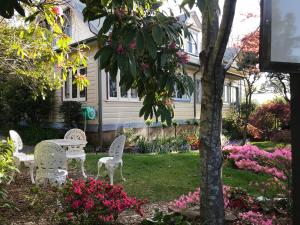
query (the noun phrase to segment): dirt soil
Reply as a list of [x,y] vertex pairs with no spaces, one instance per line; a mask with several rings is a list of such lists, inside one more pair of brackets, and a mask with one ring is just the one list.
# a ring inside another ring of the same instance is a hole
[[[30,182],[29,170],[26,168],[22,168],[21,173],[16,175],[15,180],[9,185],[8,192],[8,198],[18,209],[6,209],[0,208],[0,225],[56,225],[57,223],[55,219],[59,208],[58,197],[59,199],[59,193],[55,187],[48,186],[46,187],[38,188]],[[141,217],[132,211],[125,211],[118,217],[118,224],[129,225],[136,225],[143,221]],[[164,212],[168,212],[167,202],[158,202],[156,203],[148,203],[143,207],[146,218],[151,218],[154,213],[154,209],[158,208]],[[82,178],[78,169],[71,169],[69,172],[69,176],[74,179],[78,178]]]

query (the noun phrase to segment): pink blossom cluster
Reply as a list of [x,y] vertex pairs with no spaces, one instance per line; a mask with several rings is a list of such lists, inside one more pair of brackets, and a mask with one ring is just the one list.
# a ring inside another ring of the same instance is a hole
[[189,57],[187,53],[182,51],[177,51],[176,54],[180,62],[180,63],[185,64],[187,64],[189,59]]
[[[190,192],[186,195],[183,195],[181,196],[177,199],[171,202],[170,201],[169,208],[170,208],[175,211],[179,211],[182,209],[184,209],[190,206],[199,205],[200,199],[200,188],[197,188],[196,191],[192,192]],[[225,209],[228,205],[229,203],[229,199],[230,193],[229,195],[230,190],[230,187],[225,185],[223,185],[223,190]]]
[[[224,146],[223,151],[231,152],[227,158],[234,160],[236,166],[240,169],[251,170],[251,171],[260,172],[271,175],[278,178],[283,180],[287,179],[286,172],[290,168],[291,164],[291,152],[290,148],[277,149],[273,152],[269,152],[262,150],[255,146],[251,145],[246,145],[242,146]],[[282,167],[284,164],[284,168]]]
[[68,220],[72,220],[76,218],[78,220],[83,217],[87,216],[89,219],[94,218],[95,222],[100,222],[102,221],[107,222],[116,220],[120,213],[127,209],[134,209],[138,214],[143,215],[141,207],[145,202],[145,201],[138,200],[135,198],[128,197],[127,193],[123,191],[123,187],[115,185],[111,185],[106,182],[98,180],[91,179],[87,181],[79,180],[71,181],[64,189],[65,194],[64,203],[66,211],[66,215]]
[[247,211],[249,212],[239,213],[239,217],[241,221],[236,224],[245,224],[245,222],[247,222],[253,225],[271,225],[273,224],[273,220],[269,218],[268,218],[262,214],[258,212],[251,211]]

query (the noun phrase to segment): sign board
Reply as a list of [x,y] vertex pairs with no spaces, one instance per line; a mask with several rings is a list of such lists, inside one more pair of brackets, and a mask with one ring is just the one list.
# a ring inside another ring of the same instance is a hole
[[261,0],[261,15],[260,38],[260,67],[261,71],[280,72],[300,73],[300,0]]

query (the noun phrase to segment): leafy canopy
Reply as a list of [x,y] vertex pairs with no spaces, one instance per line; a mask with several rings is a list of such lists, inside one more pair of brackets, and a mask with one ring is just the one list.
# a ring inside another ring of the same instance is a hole
[[95,59],[100,58],[100,67],[110,74],[113,80],[120,73],[120,85],[127,90],[133,88],[137,90],[139,98],[143,100],[143,106],[140,111],[140,116],[143,116],[145,120],[148,118],[160,118],[162,122],[166,122],[170,125],[174,115],[172,97],[175,86],[182,93],[191,94],[193,90],[193,82],[191,78],[185,74],[184,64],[188,62],[188,56],[180,49],[183,45],[183,32],[185,36],[189,35],[188,28],[174,17],[166,15],[158,10],[161,3],[155,0],[119,0],[115,1],[107,0],[81,0],[86,6],[83,11],[85,21],[89,21],[100,20],[103,24],[97,35],[99,50],[95,55]]

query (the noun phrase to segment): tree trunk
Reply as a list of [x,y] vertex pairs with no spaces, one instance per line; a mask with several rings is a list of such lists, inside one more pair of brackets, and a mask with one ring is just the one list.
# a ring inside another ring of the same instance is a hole
[[224,225],[224,204],[222,183],[221,174],[223,158],[222,159],[221,144],[222,106],[223,106],[222,98],[225,72],[224,66],[222,62],[230,34],[235,11],[236,0],[225,0],[223,10],[222,20],[219,27],[218,0],[205,1],[208,6],[205,11],[202,9],[202,50],[200,54],[200,60],[202,77],[203,89],[200,124],[201,152],[200,162],[201,168],[200,199],[200,215],[204,223],[211,225]]
[[[222,186],[221,171],[223,159],[222,157],[220,136],[221,132],[222,114],[222,96],[224,79],[224,75],[222,69],[220,69],[213,74],[207,73],[203,74],[203,83],[205,86],[201,110],[201,155],[200,159],[202,168],[201,169],[201,183],[200,187],[201,191],[201,196],[200,213],[201,217],[209,221],[202,221],[212,225],[224,224],[224,204]],[[210,76],[215,75],[217,79],[213,81]],[[209,97],[214,96],[216,97]]]

